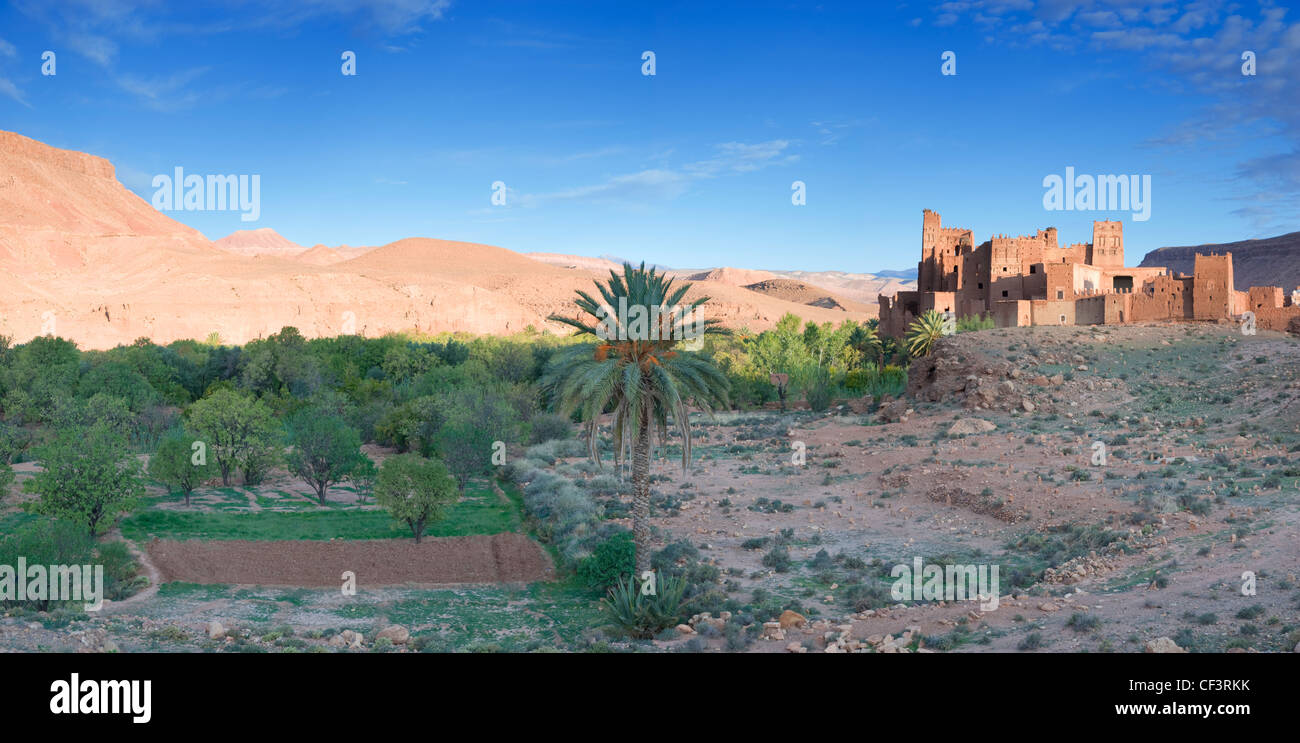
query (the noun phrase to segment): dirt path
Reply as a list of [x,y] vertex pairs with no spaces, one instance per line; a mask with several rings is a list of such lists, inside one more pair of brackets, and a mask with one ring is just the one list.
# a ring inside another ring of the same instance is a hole
[[140,549],[132,542],[123,538],[120,530],[115,528],[109,535],[115,538],[122,539],[138,562],[143,573],[149,580],[149,584],[146,588],[135,594],[119,601],[105,601],[102,610],[103,614],[119,611],[124,607],[128,607],[151,599],[158,593],[162,580],[161,572],[150,558],[146,551]]

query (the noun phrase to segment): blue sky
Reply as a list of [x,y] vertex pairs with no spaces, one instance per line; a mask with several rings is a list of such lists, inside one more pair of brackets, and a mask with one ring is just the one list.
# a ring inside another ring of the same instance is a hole
[[[725,265],[780,269],[868,271],[915,266],[923,207],[940,211],[946,225],[972,227],[978,240],[1056,225],[1064,242],[1087,241],[1093,219],[1123,219],[1130,264],[1154,247],[1246,239],[1300,230],[1300,13],[1267,3],[1029,2],[1010,0],[934,3],[477,2],[446,0],[178,3],[95,0],[19,1],[0,9],[0,128],[111,159],[126,185],[149,200],[155,173],[260,174],[261,212],[258,222],[241,222],[237,212],[169,212],[215,240],[237,229],[270,227],[302,245],[376,245],[415,235],[480,242],[522,251],[617,255],[682,267]],[[1151,219],[1135,222],[1127,212],[1045,212],[1043,178],[1071,167],[1088,174],[1150,174]],[[357,54],[357,76],[340,74],[345,49]],[[41,53],[56,52],[57,75],[41,75]],[[956,52],[956,76],[941,75],[942,52]],[[1240,74],[1244,50],[1256,53],[1257,75]],[[791,183],[806,183],[807,204],[791,204]],[[495,180],[507,185],[506,206],[490,203]],[[656,53],[656,75],[640,74],[645,50]]]

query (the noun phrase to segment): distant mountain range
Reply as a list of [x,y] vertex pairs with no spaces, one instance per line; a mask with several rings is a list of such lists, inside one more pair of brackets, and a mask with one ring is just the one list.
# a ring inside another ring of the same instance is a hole
[[1234,282],[1236,290],[1243,290],[1252,286],[1280,286],[1287,293],[1300,285],[1300,231],[1274,237],[1216,244],[1205,244],[1196,246],[1164,247],[1148,252],[1139,265],[1143,267],[1164,266],[1175,272],[1192,275],[1195,255],[1231,252],[1233,256]]
[[912,268],[900,270],[882,270],[874,273],[875,276],[883,278],[895,278],[905,280],[915,281],[918,277],[917,268],[913,267]]

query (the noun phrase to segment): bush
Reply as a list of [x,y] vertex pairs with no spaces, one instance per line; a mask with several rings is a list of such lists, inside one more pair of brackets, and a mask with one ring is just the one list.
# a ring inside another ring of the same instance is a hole
[[631,532],[627,531],[620,531],[598,544],[594,551],[579,563],[577,573],[583,584],[590,588],[604,591],[614,586],[621,577],[633,575],[635,570],[635,547]]
[[776,571],[784,573],[789,571],[792,563],[787,549],[783,546],[777,546],[763,556],[761,561],[763,565]]
[[[135,592],[140,586],[135,579],[139,569],[124,542],[107,542],[97,547],[84,528],[70,522],[55,520],[41,520],[26,525],[0,540],[0,564],[16,568],[20,556],[29,565],[64,565],[68,566],[104,565],[104,599],[119,600]],[[51,601],[47,599],[0,601],[0,605],[7,607],[22,607],[36,611],[49,611],[63,604],[80,611],[85,601]]]
[[809,373],[809,378],[805,386],[805,397],[810,409],[815,412],[824,412],[829,408],[833,400],[834,389],[829,371],[823,368],[819,368]]
[[531,434],[530,443],[537,444],[552,440],[564,440],[572,437],[573,429],[569,421],[563,416],[551,413],[543,413],[533,417],[530,423]]

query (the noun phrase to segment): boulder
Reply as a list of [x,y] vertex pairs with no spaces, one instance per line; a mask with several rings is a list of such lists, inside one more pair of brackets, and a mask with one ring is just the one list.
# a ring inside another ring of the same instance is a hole
[[410,633],[408,629],[400,625],[391,625],[378,632],[376,636],[376,640],[386,639],[396,645],[406,644],[410,637]]
[[962,418],[955,421],[946,433],[950,436],[967,435],[981,433],[991,431],[996,429],[996,425],[986,420],[974,418]]
[[1161,637],[1154,640],[1149,640],[1145,645],[1144,652],[1149,653],[1187,653],[1185,649],[1181,648],[1171,639],[1167,637]]
[[787,630],[793,628],[802,628],[807,622],[806,617],[796,612],[789,610],[783,611],[778,620],[781,630]]
[[222,639],[226,636],[227,631],[220,621],[213,620],[208,623],[206,629],[209,639],[214,640],[218,640]]

